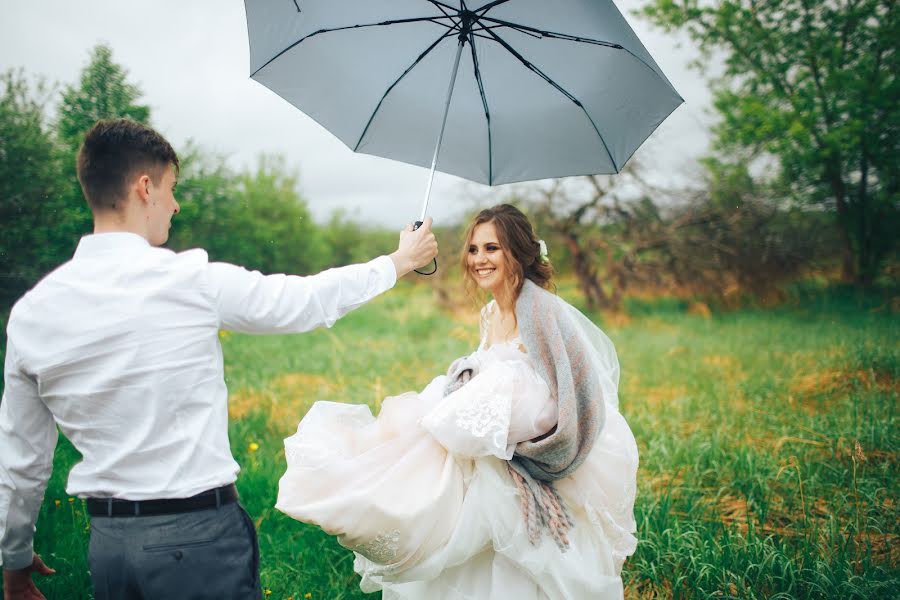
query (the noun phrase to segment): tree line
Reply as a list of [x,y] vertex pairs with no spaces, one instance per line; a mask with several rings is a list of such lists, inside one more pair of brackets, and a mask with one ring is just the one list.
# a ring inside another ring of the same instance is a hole
[[[649,0],[640,14],[662,30],[686,32],[707,58],[724,59],[724,71],[713,76],[700,65],[714,94],[713,153],[701,161],[701,174],[688,189],[660,189],[648,183],[645,170],[634,158],[622,174],[512,186],[491,194],[491,204],[502,198],[522,206],[548,240],[556,268],[573,273],[591,307],[617,309],[627,294],[665,291],[734,303],[748,296],[771,298],[783,282],[821,272],[861,288],[897,278],[900,219],[900,73],[898,4],[887,0],[719,0]],[[90,231],[90,217],[75,176],[75,155],[84,132],[99,118],[124,117],[151,124],[151,112],[107,46],[96,46],[78,82],[66,85],[56,100],[47,85],[30,83],[20,70],[3,73],[0,105],[0,313],[48,271],[70,257],[80,235]],[[169,244],[174,250],[204,246],[212,257],[268,272],[306,273],[365,259],[392,249],[397,233],[363,227],[338,212],[326,223],[316,224],[297,188],[297,175],[280,156],[261,156],[255,168],[235,171],[221,158],[192,143],[178,151],[184,160],[178,188],[182,211],[174,223]],[[443,267],[452,265],[462,226],[445,229]],[[440,289],[451,278],[432,279]]]
[[[58,94],[44,83],[31,81],[22,70],[11,70],[0,75],[0,215],[4,229],[0,241],[0,313],[5,313],[18,298],[48,272],[71,257],[80,237],[92,230],[91,214],[81,193],[75,170],[77,152],[86,131],[99,119],[127,118],[153,126],[149,107],[140,103],[142,91],[128,79],[126,70],[114,61],[111,49],[103,44],[94,48],[78,82],[66,85]],[[177,149],[181,162],[178,190],[181,212],[174,220],[167,247],[177,250],[203,246],[214,260],[228,261],[265,272],[313,273],[328,267],[364,260],[393,249],[397,232],[361,227],[344,213],[335,212],[327,223],[319,224],[313,220],[306,201],[297,191],[298,175],[281,156],[261,155],[255,168],[236,171],[228,166],[224,157],[204,151],[201,146],[189,142],[186,147]]]

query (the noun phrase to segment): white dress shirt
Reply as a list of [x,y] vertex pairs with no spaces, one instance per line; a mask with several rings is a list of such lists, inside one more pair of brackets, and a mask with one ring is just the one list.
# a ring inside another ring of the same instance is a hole
[[329,270],[314,276],[264,275],[229,264],[210,262],[202,249],[178,253],[150,246],[144,238],[131,233],[105,233],[82,237],[72,260],[53,271],[15,305],[9,319],[4,391],[0,409],[0,551],[4,568],[15,569],[32,563],[34,525],[51,471],[58,427],[84,457],[70,472],[66,493],[83,497],[110,497],[134,500],[187,497],[235,481],[239,467],[231,455],[227,427],[227,396],[218,331],[222,329],[251,333],[292,333],[327,325],[395,285],[396,271],[390,257],[383,256],[368,263]]

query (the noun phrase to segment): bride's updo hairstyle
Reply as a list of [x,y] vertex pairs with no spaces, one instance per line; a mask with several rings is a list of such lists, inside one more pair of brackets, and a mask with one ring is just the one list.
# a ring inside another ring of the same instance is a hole
[[466,288],[470,295],[478,297],[478,286],[468,267],[469,248],[476,227],[486,223],[493,223],[511,276],[506,282],[512,298],[517,298],[526,278],[545,289],[555,288],[552,282],[553,268],[549,259],[541,260],[539,241],[528,218],[517,208],[509,204],[501,204],[481,211],[472,221],[467,230],[461,256],[461,263]]

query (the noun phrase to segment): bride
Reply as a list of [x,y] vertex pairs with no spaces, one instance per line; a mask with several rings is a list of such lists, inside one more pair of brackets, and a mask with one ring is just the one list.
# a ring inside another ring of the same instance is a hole
[[386,398],[376,419],[367,406],[317,401],[300,423],[296,434],[285,440],[288,468],[281,480],[276,508],[301,521],[318,525],[355,553],[354,569],[360,574],[362,591],[383,590],[383,599],[576,599],[623,598],[621,567],[636,545],[633,511],[638,451],[630,429],[618,410],[617,391],[619,368],[612,342],[584,316],[550,291],[552,267],[527,218],[515,207],[505,204],[480,212],[468,228],[462,263],[466,283],[494,296],[481,312],[481,344],[471,355],[455,360],[447,374],[436,377],[424,390]]

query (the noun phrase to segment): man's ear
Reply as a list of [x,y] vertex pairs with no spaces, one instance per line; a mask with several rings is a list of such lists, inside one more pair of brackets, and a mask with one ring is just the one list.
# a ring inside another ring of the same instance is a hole
[[135,188],[134,188],[139,198],[144,202],[149,202],[150,198],[150,190],[151,180],[148,174],[142,174],[136,179],[134,184]]

